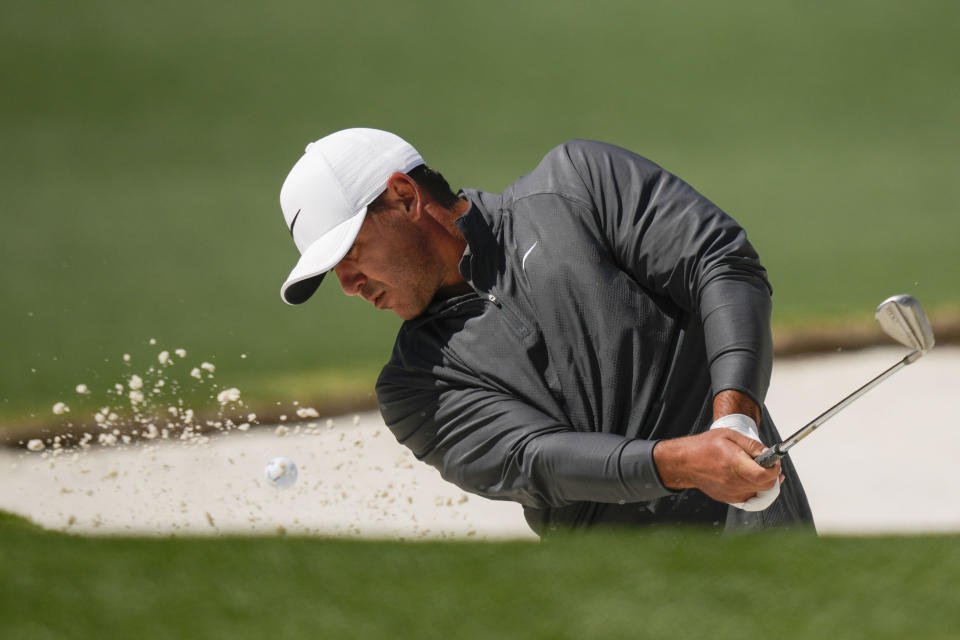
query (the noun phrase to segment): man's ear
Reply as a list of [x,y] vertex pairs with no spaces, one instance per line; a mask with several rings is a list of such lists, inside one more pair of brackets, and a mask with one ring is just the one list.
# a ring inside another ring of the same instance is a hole
[[424,202],[418,186],[414,180],[407,175],[399,172],[395,172],[388,178],[387,187],[392,193],[397,201],[410,216],[412,220],[415,220],[423,214],[423,208]]

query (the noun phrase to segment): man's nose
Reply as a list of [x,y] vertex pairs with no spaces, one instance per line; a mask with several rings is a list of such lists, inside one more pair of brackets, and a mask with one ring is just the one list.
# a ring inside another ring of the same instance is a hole
[[358,295],[360,291],[360,287],[366,282],[366,278],[359,270],[344,262],[341,262],[333,268],[340,282],[343,291],[348,295]]

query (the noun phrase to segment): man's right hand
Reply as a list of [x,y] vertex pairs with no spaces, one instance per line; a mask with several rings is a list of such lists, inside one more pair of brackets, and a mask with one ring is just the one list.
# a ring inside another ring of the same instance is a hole
[[728,503],[744,502],[762,490],[771,489],[780,478],[780,462],[766,469],[755,463],[753,459],[765,449],[763,444],[729,429],[720,428],[693,436],[659,441],[654,448],[653,457],[662,481],[667,488],[675,490],[696,488],[717,501]]

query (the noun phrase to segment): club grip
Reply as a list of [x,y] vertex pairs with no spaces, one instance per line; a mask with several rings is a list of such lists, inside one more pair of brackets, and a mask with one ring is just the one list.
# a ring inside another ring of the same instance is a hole
[[777,451],[775,447],[768,447],[758,456],[754,460],[756,463],[765,468],[772,467],[776,462],[782,458],[785,454]]

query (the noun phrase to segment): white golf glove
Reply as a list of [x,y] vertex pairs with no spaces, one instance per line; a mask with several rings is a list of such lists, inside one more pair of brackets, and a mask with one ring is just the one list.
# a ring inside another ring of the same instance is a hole
[[[733,430],[762,444],[758,432],[756,424],[751,417],[741,414],[731,414],[720,418],[711,425],[710,429],[725,428]],[[730,504],[735,507],[747,511],[762,511],[771,505],[780,493],[780,483],[779,478],[777,482],[772,488],[758,492],[758,493],[744,502]]]

